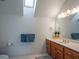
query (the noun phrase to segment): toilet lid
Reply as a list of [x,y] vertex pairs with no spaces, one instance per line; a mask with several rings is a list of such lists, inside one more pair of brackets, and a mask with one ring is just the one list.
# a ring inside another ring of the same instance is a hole
[[0,55],[0,59],[9,59],[8,55]]

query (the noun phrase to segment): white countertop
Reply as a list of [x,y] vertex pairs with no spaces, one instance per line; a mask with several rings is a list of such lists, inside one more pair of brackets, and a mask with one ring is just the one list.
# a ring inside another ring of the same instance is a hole
[[[75,40],[67,39],[49,39],[48,37],[48,40],[50,40],[56,43],[69,48],[75,51],[79,52],[79,41]],[[62,41],[64,40],[68,41],[66,43]]]

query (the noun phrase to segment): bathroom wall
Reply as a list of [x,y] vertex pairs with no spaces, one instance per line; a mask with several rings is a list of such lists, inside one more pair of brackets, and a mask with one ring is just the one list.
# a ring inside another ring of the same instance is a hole
[[[50,35],[48,33],[49,29],[49,25],[53,22],[52,21],[51,19],[43,18],[31,18],[20,16],[13,16],[9,15],[8,17],[8,15],[2,16],[1,14],[0,19],[0,49],[3,49],[1,51],[5,53],[8,53],[10,55],[14,55],[29,54],[34,54],[45,53],[45,40],[46,36]],[[32,43],[24,43],[20,42],[20,34],[22,33],[35,33],[36,35],[35,41]],[[10,42],[14,43],[13,44],[12,46],[9,46],[6,44]]]
[[64,11],[68,9],[72,9],[76,7],[79,7],[79,2],[78,4],[79,0],[66,0],[62,6],[62,7],[60,11],[60,12]]
[[10,14],[22,16],[23,14],[23,0],[3,0],[5,1],[0,1],[0,14],[2,15],[3,14],[7,14],[5,15]]
[[[76,32],[79,33],[79,27],[78,26],[79,25],[79,22],[76,20],[78,18],[79,14],[76,14],[76,15],[70,15],[70,16],[63,18],[57,20],[58,25],[59,24],[59,27],[60,27],[60,33],[61,33],[61,37],[64,37],[64,38],[71,38],[70,34],[71,35],[71,33],[76,33]],[[79,7],[79,3],[78,2],[79,2],[79,0],[66,0],[65,3],[63,4],[62,9],[60,10],[60,14],[61,12],[65,12],[66,10],[70,9],[70,10],[76,7]],[[76,16],[76,17],[75,16]],[[74,18],[75,17],[75,18]]]
[[[43,18],[39,17],[32,17],[22,16],[23,14],[22,15],[23,11],[23,4],[22,0],[6,0],[3,2],[0,1],[0,53],[5,53],[9,55],[13,55],[11,56],[16,55],[31,54],[37,54],[44,53],[46,52],[45,47],[45,38],[48,36],[50,36],[51,32],[49,32],[49,28],[52,23],[54,19],[55,18],[50,19],[52,18],[41,17]],[[36,37],[34,42],[32,43],[24,43],[20,42],[20,34],[22,33],[35,33]],[[8,46],[8,43],[11,42],[14,44],[12,46]]]

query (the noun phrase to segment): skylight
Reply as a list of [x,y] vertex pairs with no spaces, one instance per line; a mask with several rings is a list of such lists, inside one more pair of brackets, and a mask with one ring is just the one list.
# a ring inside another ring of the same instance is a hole
[[33,8],[35,3],[35,0],[25,0],[25,7],[29,8]]

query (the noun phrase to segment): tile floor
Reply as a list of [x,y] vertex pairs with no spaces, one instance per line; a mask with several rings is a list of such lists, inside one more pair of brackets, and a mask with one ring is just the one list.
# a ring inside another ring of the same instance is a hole
[[10,57],[10,59],[35,59],[35,57],[44,56],[48,55],[46,54],[42,54],[44,55],[39,54],[37,55],[28,55],[16,56]]

